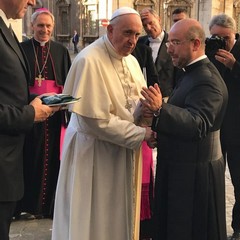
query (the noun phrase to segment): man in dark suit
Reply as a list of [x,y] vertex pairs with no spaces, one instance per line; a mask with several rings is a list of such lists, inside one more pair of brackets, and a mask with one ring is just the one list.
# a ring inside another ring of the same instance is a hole
[[173,23],[175,23],[180,20],[183,19],[185,19],[189,17],[188,14],[188,13],[186,8],[176,8],[172,13],[172,19]]
[[136,57],[141,68],[146,81],[148,86],[152,85],[152,86],[156,83],[158,83],[158,73],[157,73],[155,65],[153,61],[152,55],[152,51],[150,47],[144,44],[138,43],[137,44],[135,48],[132,53],[132,55]]
[[75,54],[78,53],[78,47],[77,46],[79,42],[79,36],[76,30],[74,30],[74,34],[72,38],[72,42],[74,46],[74,52]]
[[225,49],[219,49],[216,53],[212,62],[216,65],[228,88],[229,96],[228,106],[221,130],[221,140],[224,157],[227,161],[232,182],[234,189],[235,201],[232,213],[232,227],[234,232],[232,236],[231,240],[240,240],[240,96],[239,92],[240,86],[240,41],[239,36],[236,32],[236,24],[233,18],[225,14],[219,14],[212,18],[209,25],[210,35],[216,35],[225,39]]
[[140,43],[146,44],[152,48],[152,53],[158,75],[158,82],[164,98],[170,96],[175,84],[175,72],[170,55],[167,53],[167,49],[165,44],[167,41],[168,36],[166,32],[162,30],[161,21],[159,17],[156,12],[152,9],[146,8],[141,11],[140,14],[143,26],[145,31],[147,35],[140,37],[138,41]]
[[220,129],[227,106],[228,94],[226,85],[215,67],[205,55],[205,33],[199,22],[193,19],[183,19],[174,24],[169,32],[167,45],[168,51],[172,58],[174,66],[185,69],[181,80],[175,88],[167,103],[163,103],[161,93],[157,83],[154,87],[144,88],[142,93],[146,100],[141,100],[144,106],[153,111],[152,129],[157,132],[157,147],[158,152],[155,184],[154,213],[155,240],[226,240],[225,197],[225,178],[224,174],[225,168],[220,141]]
[[30,130],[34,122],[39,121],[43,121],[53,113],[57,108],[51,108],[42,104],[40,98],[34,98],[31,102],[28,90],[28,81],[30,77],[28,64],[22,50],[16,37],[9,27],[9,18],[16,19],[23,17],[28,6],[33,6],[36,0],[0,0],[0,54],[1,58],[0,71],[0,159],[0,240],[9,240],[9,232],[11,220],[15,209],[16,201],[22,198],[23,194],[23,147],[26,132]]

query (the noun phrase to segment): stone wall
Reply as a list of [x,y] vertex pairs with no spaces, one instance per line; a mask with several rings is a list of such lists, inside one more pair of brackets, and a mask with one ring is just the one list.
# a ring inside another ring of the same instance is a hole
[[[134,7],[138,10],[148,5],[154,6],[155,10],[159,13],[162,21],[162,27],[168,32],[172,24],[171,12],[177,7],[187,7],[190,17],[197,19],[202,24],[207,36],[209,35],[208,25],[212,16],[219,13],[224,12],[236,19],[240,18],[240,0],[135,0],[131,1],[127,0],[101,0],[95,1],[98,5],[98,13],[99,22],[97,23],[98,29],[96,36],[90,37],[92,36],[87,37],[83,40],[84,35],[83,31],[84,19],[84,8],[88,1],[84,0],[41,0],[42,5],[35,6],[38,7],[46,7],[56,16],[56,22],[53,39],[58,40],[62,36],[63,41],[67,41],[65,44],[71,48],[71,43],[70,38],[75,28],[80,33],[81,47],[85,46],[104,34],[106,31],[106,26],[101,26],[101,19],[109,19],[113,11],[120,7],[125,6]],[[23,32],[31,37],[30,17],[34,9],[29,8],[29,9],[23,21]],[[65,4],[66,5],[67,19],[69,21],[60,21],[64,17],[59,15],[59,7]],[[60,30],[64,28],[66,30],[64,34]],[[238,6],[238,10],[234,9],[234,5]],[[17,27],[16,30],[21,29]],[[94,3],[94,0],[90,1]]]

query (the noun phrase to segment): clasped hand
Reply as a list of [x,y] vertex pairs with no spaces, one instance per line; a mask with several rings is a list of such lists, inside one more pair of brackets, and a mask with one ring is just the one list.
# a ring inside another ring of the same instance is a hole
[[[150,86],[149,88],[143,87],[141,93],[143,95],[144,99],[142,97],[140,100],[144,109],[142,109],[144,117],[148,118],[152,118],[153,117],[153,113],[158,111],[162,106],[162,95],[159,87],[158,84],[153,85],[155,86]],[[148,145],[150,148],[154,148],[157,146],[156,133],[151,130],[149,129],[151,128],[147,128],[146,131],[145,139],[143,140],[146,140]]]
[[140,100],[143,106],[143,111],[144,117],[152,117],[154,112],[158,111],[162,106],[162,95],[159,86],[155,82],[154,86],[150,86],[149,88],[143,87],[141,93],[143,95],[144,99],[142,97]]
[[157,146],[156,133],[153,131],[152,131],[150,127],[146,127],[146,132],[144,140],[146,141],[149,147],[153,149],[154,148]]

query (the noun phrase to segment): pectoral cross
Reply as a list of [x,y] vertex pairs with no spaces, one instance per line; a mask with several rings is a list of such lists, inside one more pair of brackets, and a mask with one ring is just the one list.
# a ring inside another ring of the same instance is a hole
[[130,103],[129,102],[127,99],[125,107],[129,112],[131,112],[132,104]]
[[43,78],[41,74],[39,74],[38,77],[37,77],[34,79],[38,81],[38,86],[41,87],[42,80],[44,80],[44,76]]

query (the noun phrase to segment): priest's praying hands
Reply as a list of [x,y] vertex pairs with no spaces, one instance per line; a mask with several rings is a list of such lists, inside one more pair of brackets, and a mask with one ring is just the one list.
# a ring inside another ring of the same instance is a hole
[[141,93],[145,99],[143,99],[141,98],[140,100],[143,106],[143,111],[144,117],[152,117],[154,113],[155,113],[159,112],[162,106],[162,95],[159,87],[157,83],[153,85],[155,86],[150,86],[149,88],[145,87],[143,87]]
[[[156,117],[156,114],[159,115],[161,107],[162,107],[162,95],[159,87],[158,84],[154,84],[154,86],[150,86],[149,88],[145,87],[143,87],[141,93],[144,98],[145,99],[141,98],[140,100],[142,104],[143,108],[143,110],[142,111],[145,118],[151,118],[155,115]],[[154,148],[157,146],[156,133],[152,131],[150,138],[146,139],[147,143],[150,148]]]

